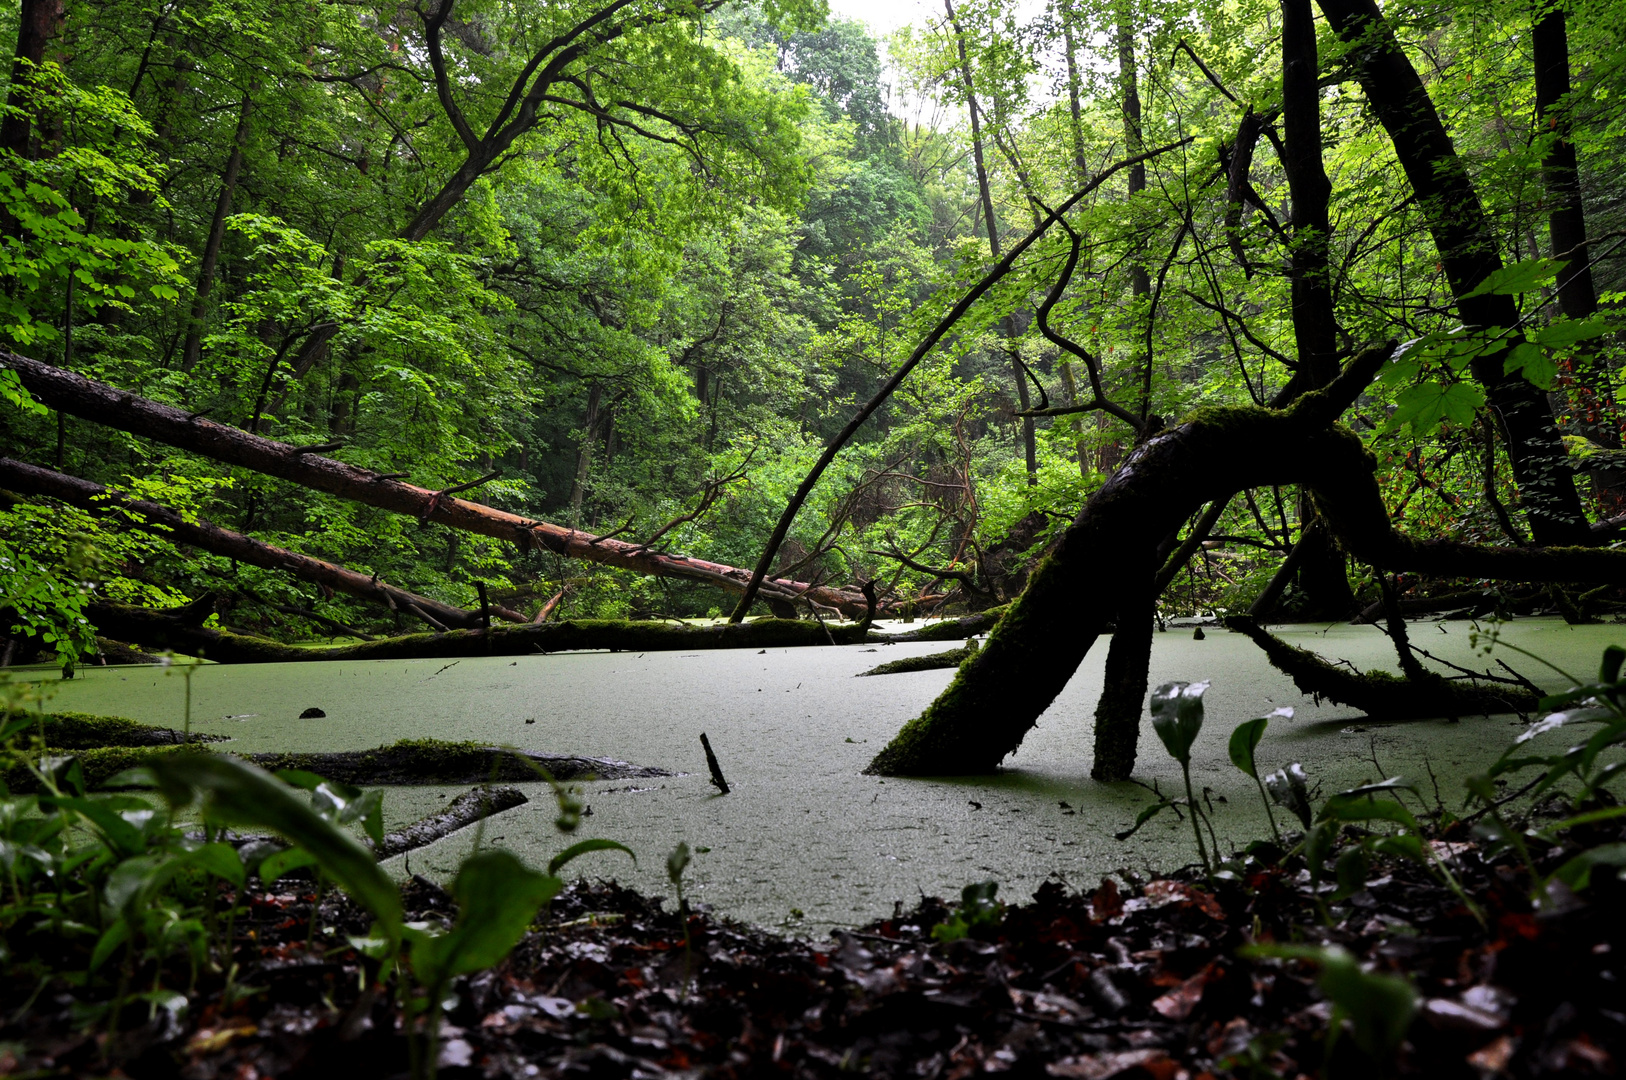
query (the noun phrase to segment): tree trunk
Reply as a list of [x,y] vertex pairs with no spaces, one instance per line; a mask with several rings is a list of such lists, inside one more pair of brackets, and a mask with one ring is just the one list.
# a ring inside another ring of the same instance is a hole
[[[480,615],[382,583],[371,576],[310,556],[269,545],[201,519],[189,519],[167,507],[143,500],[128,499],[94,483],[0,456],[0,485],[19,493],[51,497],[100,515],[116,510],[125,512],[127,523],[136,529],[254,566],[286,572],[301,579],[423,619],[438,627],[474,627],[480,624]],[[528,622],[522,614],[496,606],[490,610],[511,622]]]
[[32,122],[26,92],[33,70],[44,62],[46,51],[52,41],[61,33],[65,12],[64,0],[22,0],[18,35],[7,103],[8,111],[0,125],[0,150],[9,150],[20,158],[28,158]]
[[485,656],[521,656],[575,650],[661,651],[744,648],[759,649],[859,644],[871,639],[863,624],[821,624],[810,620],[760,620],[749,623],[690,626],[655,621],[579,620],[407,635],[351,645],[316,648],[287,645],[263,638],[199,626],[208,609],[162,611],[109,604],[88,606],[85,614],[104,636],[140,644],[150,649],[169,649],[223,663],[294,663],[342,660],[453,658]]
[[[1330,183],[1324,169],[1318,81],[1319,69],[1311,0],[1282,0],[1283,117],[1284,167],[1290,190],[1292,242],[1290,272],[1291,307],[1300,381],[1306,388],[1321,389],[1337,376],[1337,330],[1331,286],[1330,257]],[[1316,518],[1312,499],[1300,496],[1300,522],[1306,532],[1297,575],[1302,599],[1295,616],[1312,620],[1346,619],[1355,608],[1355,599],[1346,577],[1344,556],[1330,530],[1308,531]]]
[[[1116,33],[1123,130],[1126,154],[1137,155],[1143,146],[1142,106],[1138,91],[1138,76],[1135,53],[1135,35],[1128,0],[1119,7]],[[1137,258],[1132,258],[1129,267],[1135,335],[1143,339],[1140,363],[1143,371],[1139,414],[1144,425],[1151,413],[1151,392],[1153,361],[1150,345],[1149,302],[1151,284],[1147,267]],[[1146,164],[1140,163],[1128,170],[1126,192],[1130,203],[1147,187]]]
[[202,336],[225,230],[240,172],[252,103],[250,97],[245,94],[231,149],[226,162],[210,228],[200,265],[183,348],[181,367],[184,372],[190,372],[200,359]]
[[[1513,328],[1519,317],[1513,297],[1499,294],[1467,295],[1490,274],[1502,268],[1495,237],[1471,178],[1416,71],[1374,0],[1317,0],[1339,37],[1353,48],[1351,57],[1366,98],[1393,142],[1396,154],[1422,207],[1463,322],[1471,326]],[[1591,538],[1547,398],[1519,374],[1504,373],[1503,358],[1521,339],[1510,332],[1506,349],[1473,361],[1472,368],[1507,433],[1509,454],[1537,544],[1588,543]]]
[[[1562,7],[1553,7],[1535,23],[1532,36],[1535,73],[1535,102],[1538,132],[1554,136],[1542,168],[1549,210],[1548,221],[1552,253],[1568,262],[1558,276],[1557,289],[1560,308],[1567,318],[1583,319],[1595,314],[1599,303],[1589,261],[1588,237],[1569,102],[1571,84],[1566,15]],[[1577,359],[1591,370],[1580,375],[1573,411],[1575,425],[1588,439],[1613,450],[1622,446],[1614,415],[1611,370],[1588,350]],[[1601,467],[1587,472],[1604,517],[1612,516],[1626,509],[1626,469]]]
[[1153,569],[1148,560],[1141,559],[1140,564],[1122,568],[1131,580],[1125,591],[1125,599],[1118,612],[1108,649],[1102,692],[1095,711],[1092,778],[1103,782],[1126,780],[1133,770],[1138,748],[1138,736],[1149,680],[1148,674],[1155,619]]
[[582,506],[590,474],[593,451],[598,432],[601,395],[601,385],[595,381],[590,388],[587,402],[582,435],[578,450],[578,458],[570,498],[571,528],[579,528]]
[[1364,352],[1330,388],[1307,395],[1286,411],[1244,407],[1208,410],[1143,444],[1088,503],[1049,554],[980,650],[925,713],[909,722],[866,770],[878,774],[938,775],[991,771],[1010,753],[1066,684],[1107,623],[1133,600],[1140,577],[1126,573],[1200,505],[1244,487],[1301,484],[1313,490],[1323,518],[1358,558],[1384,569],[1526,581],[1626,583],[1626,552],[1581,548],[1538,550],[1487,547],[1445,541],[1417,542],[1394,532],[1367,453],[1359,438],[1334,423],[1371,379],[1392,350],[1388,347]]
[[[625,568],[640,573],[698,581],[742,593],[751,577],[750,571],[680,555],[663,555],[624,541],[597,538],[584,533],[502,511],[394,480],[95,382],[63,369],[0,350],[0,367],[12,368],[33,396],[51,408],[211,458],[379,508],[529,547],[545,548],[561,556]],[[862,592],[771,578],[762,582],[763,595],[796,601],[805,598],[855,617],[869,610]]]
[[[981,116],[964,35],[954,11],[952,0],[944,0],[948,21],[955,35],[962,85],[967,101],[972,137],[973,161],[992,258],[997,262],[1001,257],[1000,236],[985,159]],[[1014,340],[1018,337],[1014,319],[1008,315],[1001,320],[1002,333],[1010,345],[1010,357],[1020,411],[1027,412],[1031,404],[1025,369],[1015,352]],[[1036,486],[1038,472],[1035,419],[1024,415],[1020,421],[1020,443],[1024,456],[1028,485]]]

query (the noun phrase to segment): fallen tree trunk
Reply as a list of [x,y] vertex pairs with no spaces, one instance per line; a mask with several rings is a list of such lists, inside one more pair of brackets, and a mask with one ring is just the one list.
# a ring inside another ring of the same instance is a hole
[[975,639],[967,641],[961,648],[938,653],[906,658],[881,664],[871,669],[859,673],[859,677],[884,675],[950,668],[956,668],[979,650]]
[[527,803],[527,797],[516,788],[508,786],[482,786],[460,795],[440,813],[428,816],[402,829],[386,834],[374,848],[374,854],[381,861],[431,844],[459,830],[491,816]]
[[104,634],[151,648],[167,649],[223,663],[275,663],[347,660],[418,659],[524,655],[575,650],[654,651],[795,647],[861,643],[886,637],[871,638],[862,624],[824,624],[806,620],[757,620],[749,623],[696,626],[614,620],[578,620],[408,635],[343,646],[303,647],[199,625],[207,610],[176,609],[172,612],[109,604],[90,605],[85,614]]
[[[320,559],[267,544],[201,519],[189,520],[170,508],[144,500],[129,499],[101,485],[0,456],[0,485],[20,494],[50,497],[98,514],[119,510],[126,512],[126,521],[134,528],[262,568],[280,570],[316,584],[389,607],[441,627],[480,627],[481,615],[388,585],[371,576]],[[522,614],[494,605],[490,612],[515,623],[529,622]]]
[[1498,548],[1446,541],[1420,542],[1394,532],[1375,480],[1370,456],[1357,436],[1334,423],[1373,377],[1389,355],[1389,347],[1360,354],[1329,388],[1306,395],[1287,411],[1252,407],[1205,409],[1135,449],[1124,466],[1088,501],[975,657],[961,667],[955,679],[922,715],[909,722],[866,770],[878,774],[939,775],[990,771],[1010,754],[1072,676],[1084,656],[1130,594],[1134,579],[1119,569],[1133,565],[1200,505],[1242,487],[1301,484],[1311,489],[1322,517],[1354,556],[1379,568],[1445,576],[1552,582],[1626,583],[1626,552],[1583,548]]
[[[657,553],[642,545],[608,539],[524,517],[409,484],[229,426],[85,378],[79,374],[0,349],[0,367],[14,370],[33,397],[51,408],[197,454],[379,508],[517,544],[523,549],[542,548],[564,557],[619,567],[645,574],[694,580],[742,594],[751,578],[751,571],[683,556]],[[774,578],[761,584],[763,599],[808,600],[859,617],[869,608],[863,593]]]
[[1538,696],[1525,688],[1508,685],[1477,686],[1451,681],[1433,672],[1422,671],[1419,677],[1401,677],[1379,671],[1358,672],[1332,664],[1308,650],[1293,646],[1262,629],[1252,618],[1234,617],[1225,620],[1225,626],[1246,636],[1264,652],[1271,665],[1292,678],[1301,693],[1360,709],[1376,720],[1408,720],[1442,717],[1457,719],[1464,716],[1533,711],[1538,707]]

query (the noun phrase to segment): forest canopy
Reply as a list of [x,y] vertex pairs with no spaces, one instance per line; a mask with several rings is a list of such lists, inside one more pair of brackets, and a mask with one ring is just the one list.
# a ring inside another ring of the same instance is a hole
[[[1626,81],[1608,4],[1266,3],[957,4],[885,41],[810,2],[285,4],[272,0],[25,0],[0,31],[17,42],[0,133],[0,302],[10,358],[0,372],[0,569],[7,663],[40,655],[70,666],[98,657],[98,611],[109,605],[196,612],[211,624],[282,641],[574,618],[740,617],[752,566],[768,576],[758,598],[778,616],[961,613],[1005,605],[1136,449],[1215,409],[1287,410],[1381,346],[1343,414],[1389,524],[1410,543],[1607,548],[1626,508],[1617,380],[1622,222],[1616,173]],[[1349,536],[1310,475],[1238,467],[1229,491],[1201,491],[1123,576],[1140,583],[1102,618],[1123,628],[1179,612],[1333,618],[1433,594],[1593,618],[1613,602],[1616,571],[1389,565]]]

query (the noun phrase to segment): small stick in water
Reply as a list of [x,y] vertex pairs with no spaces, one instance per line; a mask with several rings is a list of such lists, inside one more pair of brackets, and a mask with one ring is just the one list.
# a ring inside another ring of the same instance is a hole
[[725,795],[730,793],[730,788],[723,776],[717,758],[705,733],[701,733],[700,738],[706,757],[712,783],[720,789],[720,793]]

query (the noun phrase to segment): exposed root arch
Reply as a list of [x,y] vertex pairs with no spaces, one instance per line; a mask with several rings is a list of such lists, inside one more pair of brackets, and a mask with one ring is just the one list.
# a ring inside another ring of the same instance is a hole
[[1525,581],[1626,584],[1626,552],[1583,548],[1512,549],[1448,542],[1420,542],[1394,532],[1380,496],[1370,456],[1355,434],[1334,424],[1389,356],[1388,346],[1358,355],[1335,383],[1282,411],[1248,407],[1199,410],[1184,422],[1144,443],[1091,499],[1049,554],[978,653],[924,713],[907,724],[866,770],[877,774],[942,775],[991,771],[1012,752],[1065,685],[1139,580],[1120,569],[1144,563],[1144,554],[1204,503],[1244,487],[1299,484],[1311,489],[1323,517],[1354,556],[1383,569]]

